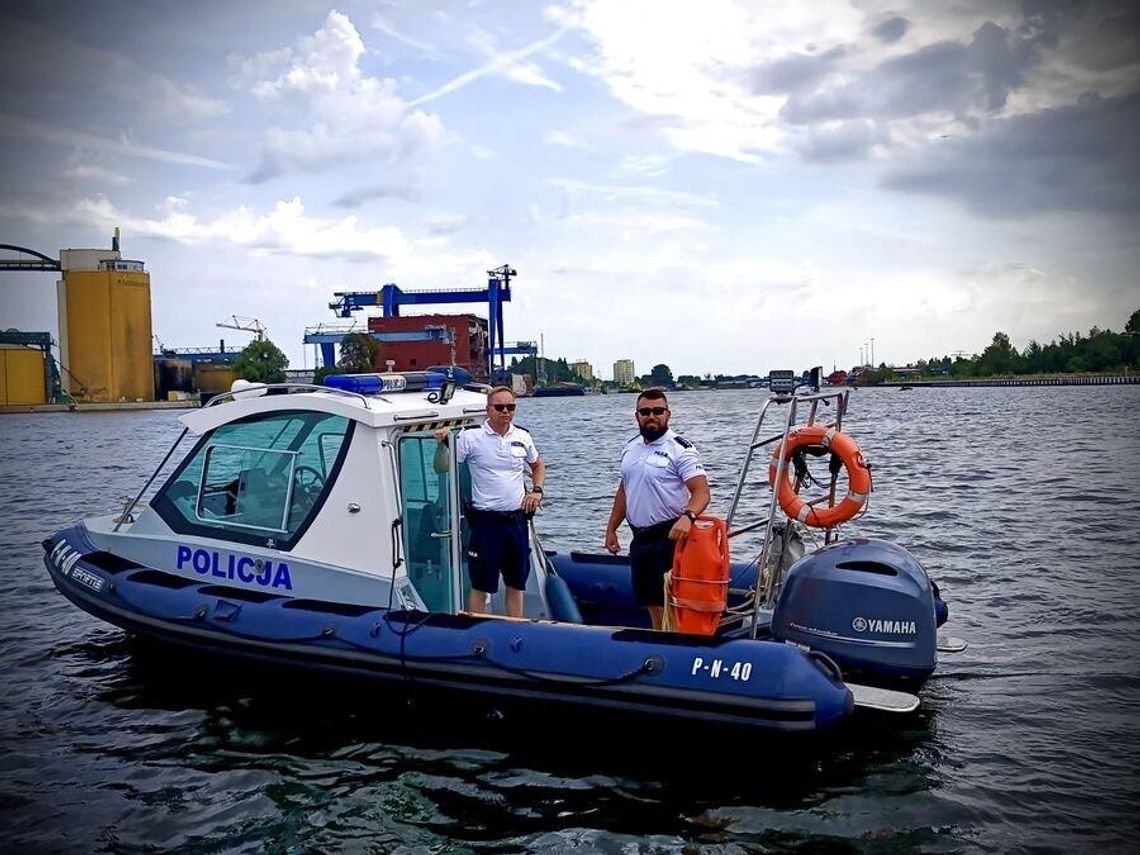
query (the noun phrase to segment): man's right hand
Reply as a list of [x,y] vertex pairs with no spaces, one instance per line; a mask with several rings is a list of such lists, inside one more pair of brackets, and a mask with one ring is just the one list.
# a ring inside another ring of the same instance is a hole
[[605,535],[605,548],[612,554],[617,554],[620,550],[620,546],[616,530],[608,529]]
[[450,432],[448,428],[440,428],[435,431],[434,435],[438,442],[445,443],[447,440]]

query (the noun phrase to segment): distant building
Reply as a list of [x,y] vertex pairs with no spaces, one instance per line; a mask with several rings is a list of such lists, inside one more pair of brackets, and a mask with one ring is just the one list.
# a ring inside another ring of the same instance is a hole
[[570,367],[582,380],[591,381],[595,378],[592,366],[587,360],[579,360],[572,363]]
[[633,385],[636,375],[633,359],[620,359],[614,362],[613,369],[614,381],[617,386],[628,386]]
[[451,331],[453,342],[436,339],[428,339],[417,341],[382,341],[378,370],[387,370],[387,364],[391,361],[393,371],[408,371],[423,370],[429,366],[451,364],[453,346],[456,365],[469,371],[475,380],[482,382],[487,380],[488,323],[486,319],[470,314],[452,315],[431,314],[388,318],[378,317],[368,318],[369,332],[388,333],[411,333],[424,332],[430,328],[445,327]]

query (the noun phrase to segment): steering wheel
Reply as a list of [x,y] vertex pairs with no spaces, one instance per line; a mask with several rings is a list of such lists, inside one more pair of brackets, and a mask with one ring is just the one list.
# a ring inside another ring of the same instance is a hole
[[303,464],[299,464],[294,469],[293,477],[294,483],[293,499],[301,510],[308,511],[315,503],[317,498],[325,484],[325,478],[316,468]]

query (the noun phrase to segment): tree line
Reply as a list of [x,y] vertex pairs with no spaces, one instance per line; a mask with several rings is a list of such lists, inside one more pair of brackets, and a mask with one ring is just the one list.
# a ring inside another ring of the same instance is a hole
[[[980,354],[933,357],[915,363],[921,377],[959,379],[1017,375],[1131,371],[1140,370],[1140,308],[1132,313],[1121,333],[1094,326],[1086,335],[1076,331],[1062,334],[1046,345],[1033,339],[1019,352],[1005,332],[996,332],[990,344]],[[283,382],[288,360],[271,341],[252,341],[233,362],[237,376],[256,382]],[[367,334],[354,334],[344,337],[341,348],[341,358],[336,365],[318,370],[316,383],[329,374],[373,371],[382,349],[380,343]],[[583,381],[564,358],[542,360],[546,382]],[[667,365],[659,364],[638,379],[642,386],[674,386],[674,375]],[[707,374],[702,378],[692,375],[680,375],[676,381],[686,385],[708,385],[717,381],[746,378]],[[864,373],[863,382],[872,383],[891,379],[894,373],[890,366],[883,364]],[[511,360],[511,372],[533,375],[536,366],[534,357]]]
[[[918,361],[915,365],[923,377],[947,377],[958,379],[1019,375],[1132,371],[1140,369],[1140,308],[1132,313],[1122,332],[1118,333],[1094,326],[1086,335],[1076,331],[1062,334],[1046,345],[1032,339],[1020,352],[1013,346],[1008,335],[1000,331],[995,333],[991,342],[980,354],[936,357]],[[883,364],[865,374],[865,382],[890,379],[893,374],[892,368]]]
[[[285,354],[269,339],[253,341],[242,350],[234,360],[232,366],[236,376],[255,383],[283,383],[286,378],[285,370],[289,363]],[[341,356],[336,364],[315,369],[313,382],[319,384],[328,375],[350,373],[365,373],[375,371],[382,349],[382,344],[367,333],[355,333],[345,336],[341,343]]]

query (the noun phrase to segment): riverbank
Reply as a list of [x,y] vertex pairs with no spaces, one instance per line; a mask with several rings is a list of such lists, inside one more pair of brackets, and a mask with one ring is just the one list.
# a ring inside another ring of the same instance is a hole
[[918,388],[1003,387],[1132,385],[1140,384],[1140,374],[1115,374],[1107,375],[1075,374],[1068,375],[961,379],[930,379],[881,382],[867,385],[890,388]]

